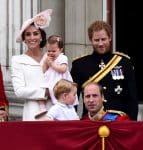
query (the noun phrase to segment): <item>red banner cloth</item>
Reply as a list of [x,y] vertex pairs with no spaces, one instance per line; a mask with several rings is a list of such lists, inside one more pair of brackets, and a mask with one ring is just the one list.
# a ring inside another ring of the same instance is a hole
[[83,121],[50,121],[44,122],[46,121],[40,122],[0,122],[0,149],[3,150],[101,150],[102,147],[101,142],[101,138],[98,134],[98,130],[102,125],[106,125],[110,130],[110,135],[105,138],[105,150],[134,150],[143,149],[143,122],[130,121],[108,122],[97,122],[87,121],[81,120]]

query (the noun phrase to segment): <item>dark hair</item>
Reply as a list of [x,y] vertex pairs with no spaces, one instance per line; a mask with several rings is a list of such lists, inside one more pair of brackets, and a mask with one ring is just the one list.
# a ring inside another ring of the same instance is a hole
[[46,44],[46,32],[43,30],[39,28],[39,29],[41,33],[42,41],[40,43],[40,48],[43,48]]
[[63,48],[64,44],[62,39],[61,36],[57,35],[52,35],[48,37],[47,42],[49,44],[53,44],[57,43],[57,44],[59,48]]
[[96,31],[105,30],[108,36],[111,37],[112,33],[112,31],[111,27],[107,22],[103,21],[97,21],[93,22],[89,27],[88,30],[88,34],[89,40],[91,40],[93,36],[93,32]]
[[[42,39],[40,43],[40,48],[43,48],[46,44],[46,33],[43,29],[39,28],[39,30],[41,34]],[[25,39],[25,35],[24,37],[25,30],[22,34],[22,39],[24,42]],[[29,25],[35,26],[33,22],[32,24]]]

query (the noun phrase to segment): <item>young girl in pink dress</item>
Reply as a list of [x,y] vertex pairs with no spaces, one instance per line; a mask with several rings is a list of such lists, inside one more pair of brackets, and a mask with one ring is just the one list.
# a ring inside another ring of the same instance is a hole
[[[43,59],[43,70],[45,77],[45,82],[41,85],[45,88],[46,87],[49,91],[49,95],[51,100],[53,104],[55,104],[57,103],[57,99],[55,97],[53,92],[53,88],[58,81],[62,79],[67,79],[65,80],[73,81],[71,76],[70,73],[68,65],[68,59],[66,55],[64,55],[63,50],[63,41],[61,37],[57,35],[51,35],[47,40],[46,47],[47,51]],[[39,104],[42,111],[38,115],[38,116],[46,112],[46,108],[44,104],[44,101],[39,101]],[[78,100],[76,97],[76,100],[74,104],[72,105],[76,105],[78,104]]]

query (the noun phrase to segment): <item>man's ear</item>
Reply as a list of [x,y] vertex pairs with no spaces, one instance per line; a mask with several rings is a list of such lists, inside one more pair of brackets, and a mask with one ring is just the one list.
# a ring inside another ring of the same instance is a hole
[[102,95],[102,100],[104,103],[104,95]]

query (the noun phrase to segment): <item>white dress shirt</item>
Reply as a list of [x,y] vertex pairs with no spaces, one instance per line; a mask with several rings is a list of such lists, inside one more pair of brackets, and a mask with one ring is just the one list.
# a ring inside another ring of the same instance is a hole
[[79,120],[79,116],[77,114],[73,105],[68,105],[58,102],[50,108],[47,114],[47,116],[53,119],[54,120]]

